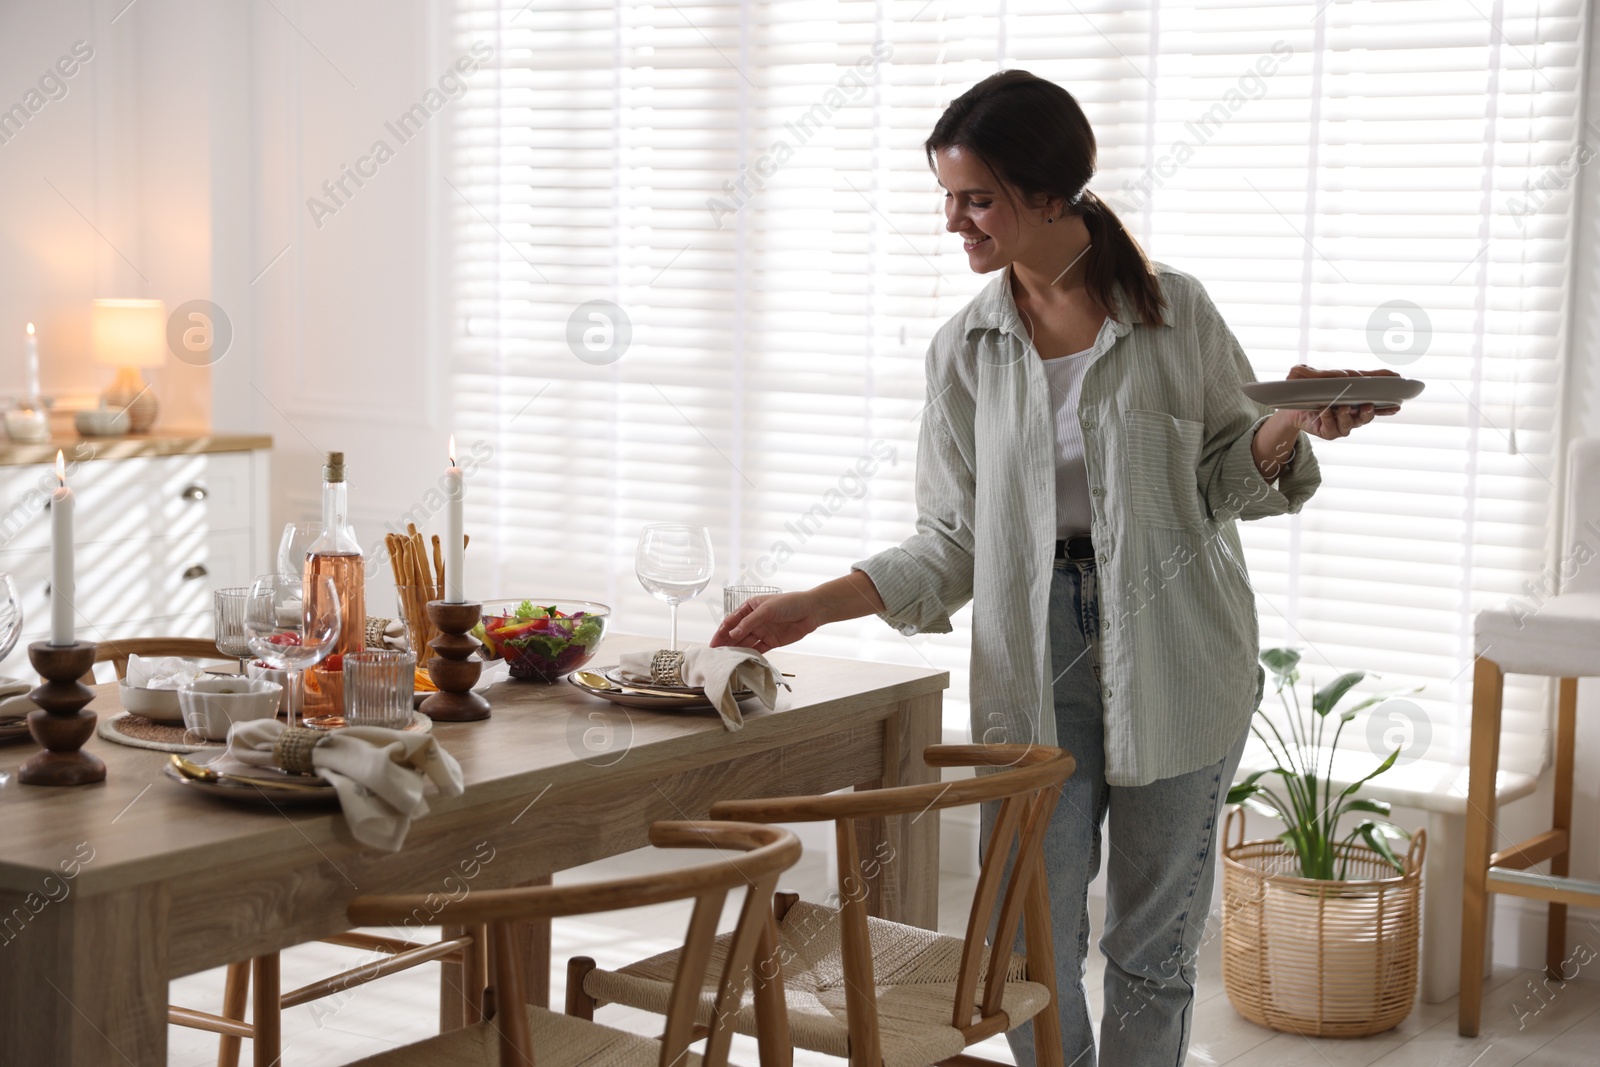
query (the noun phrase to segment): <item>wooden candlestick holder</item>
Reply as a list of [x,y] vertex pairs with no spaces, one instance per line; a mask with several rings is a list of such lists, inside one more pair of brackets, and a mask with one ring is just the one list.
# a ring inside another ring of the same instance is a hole
[[69,646],[58,646],[42,640],[28,645],[29,661],[45,681],[28,694],[39,707],[27,716],[31,736],[45,749],[26,760],[18,770],[19,781],[29,785],[72,786],[102,782],[106,776],[106,765],[95,756],[80,749],[95,732],[97,714],[81,710],[94,698],[94,693],[79,680],[94,667],[96,646],[92,643],[79,642]]
[[481,643],[469,634],[481,618],[481,604],[457,604],[431,600],[426,606],[428,618],[440,633],[427,644],[436,654],[427,661],[428,674],[440,691],[426,698],[420,706],[421,711],[435,721],[475,721],[490,717],[490,705],[486,698],[471,689],[481,675],[482,661],[471,657]]

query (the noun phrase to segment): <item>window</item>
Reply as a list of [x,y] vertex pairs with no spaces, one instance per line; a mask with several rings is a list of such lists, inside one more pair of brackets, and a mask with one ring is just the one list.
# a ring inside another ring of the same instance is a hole
[[[1295,364],[1398,368],[1430,383],[1403,417],[1350,441],[1320,446],[1326,484],[1301,517],[1245,525],[1265,641],[1302,644],[1314,669],[1378,669],[1387,685],[1420,685],[1437,756],[1456,751],[1474,610],[1520,592],[1548,558],[1558,450],[1556,417],[1584,12],[1579,1],[1061,5],[1053,0],[684,2],[456,0],[451,47],[494,50],[454,115],[444,187],[456,424],[497,451],[471,502],[503,595],[593,595],[614,605],[621,628],[661,630],[666,612],[632,578],[633,539],[646,521],[701,521],[712,527],[720,559],[714,587],[683,612],[688,637],[705,638],[720,613],[719,583],[731,574],[793,590],[827,578],[909,533],[923,355],[934,330],[982,287],[948,234],[919,146],[948,99],[998,67],[1024,67],[1071,88],[1098,130],[1101,171],[1092,187],[1119,208],[1152,255],[1204,280],[1265,379]],[[930,663],[953,672],[949,726],[965,723],[966,611],[954,635],[906,639],[873,619],[827,629],[802,646],[817,653]],[[1540,691],[1511,680],[1508,736],[1542,725]],[[1543,745],[1508,739],[1507,762],[1539,762]]]

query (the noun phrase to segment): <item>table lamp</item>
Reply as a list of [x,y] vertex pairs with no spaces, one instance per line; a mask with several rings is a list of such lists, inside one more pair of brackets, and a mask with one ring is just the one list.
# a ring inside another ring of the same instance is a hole
[[163,301],[150,299],[95,299],[93,307],[92,332],[93,355],[96,362],[117,368],[117,375],[101,397],[102,404],[110,409],[126,411],[129,418],[129,431],[135,433],[147,433],[155,421],[159,409],[156,398],[140,372],[140,368],[160,366],[164,362],[166,317]]

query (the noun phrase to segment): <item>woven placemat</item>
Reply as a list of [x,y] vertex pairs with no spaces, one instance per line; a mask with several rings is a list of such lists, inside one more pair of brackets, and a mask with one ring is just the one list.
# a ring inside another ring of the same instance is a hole
[[222,746],[222,742],[212,743],[207,742],[195,743],[185,741],[186,729],[182,726],[158,723],[136,714],[124,711],[118,714],[100,718],[97,729],[98,735],[106,740],[126,746],[168,752],[189,753]]

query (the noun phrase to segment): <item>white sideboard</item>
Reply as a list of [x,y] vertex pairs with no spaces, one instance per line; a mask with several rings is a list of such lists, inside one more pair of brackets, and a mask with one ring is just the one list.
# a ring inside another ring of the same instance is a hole
[[56,484],[54,453],[62,450],[75,497],[76,624],[79,640],[96,641],[135,636],[211,636],[213,589],[246,584],[269,568],[268,505],[270,438],[262,436],[152,437],[56,440],[47,444],[0,446],[0,569],[13,575],[24,609],[23,637],[0,665],[0,675],[33,678],[26,654],[26,643],[49,636],[50,492]]

